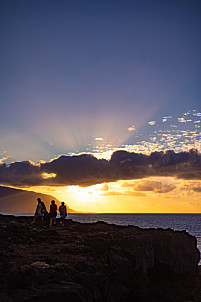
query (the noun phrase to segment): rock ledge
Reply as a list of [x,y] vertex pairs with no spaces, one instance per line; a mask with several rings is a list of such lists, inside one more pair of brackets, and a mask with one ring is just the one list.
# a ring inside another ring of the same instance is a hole
[[9,302],[63,301],[74,302],[124,302],[128,301],[145,302],[201,302],[201,280],[198,265],[200,257],[196,244],[196,238],[183,231],[178,231],[158,229],[142,229],[132,226],[118,226],[100,222],[89,224],[82,224],[67,219],[64,226],[57,225],[49,229],[48,222],[32,224],[32,217],[17,217],[0,215],[0,242],[1,246],[0,269],[0,301]]

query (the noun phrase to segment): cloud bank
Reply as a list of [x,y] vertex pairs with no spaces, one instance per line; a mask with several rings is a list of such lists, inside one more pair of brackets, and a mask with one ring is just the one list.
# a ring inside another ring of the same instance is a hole
[[[163,177],[174,177],[180,179],[201,180],[201,154],[193,149],[188,152],[182,152],[176,153],[172,150],[153,152],[147,156],[146,154],[123,151],[117,151],[113,153],[110,160],[102,159],[98,159],[91,154],[85,154],[70,156],[63,155],[51,161],[37,165],[29,161],[15,162],[8,165],[0,163],[0,184],[16,186],[52,185],[54,186],[71,185],[88,186],[108,182],[112,182],[120,180],[142,179],[146,177],[156,176]],[[170,187],[163,187],[159,184],[151,184],[156,186],[158,191],[167,191],[175,188]],[[44,173],[56,176],[43,178]],[[137,189],[140,191],[140,187]]]
[[176,187],[175,185],[171,184],[167,184],[163,183],[160,181],[152,181],[148,180],[138,184],[133,188],[137,191],[152,191],[156,193],[167,193],[173,191]]

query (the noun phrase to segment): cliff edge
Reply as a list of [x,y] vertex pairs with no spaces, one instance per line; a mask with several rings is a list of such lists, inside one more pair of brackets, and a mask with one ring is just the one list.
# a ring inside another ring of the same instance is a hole
[[65,220],[65,225],[61,226],[58,222],[56,226],[49,228],[49,220],[32,224],[32,217],[17,217],[0,215],[0,244],[1,248],[0,267],[0,301],[9,302],[43,302],[59,301],[78,302],[124,302],[128,301],[143,302],[201,302],[201,279],[198,266],[200,255],[196,245],[196,238],[183,231],[178,231],[158,229],[141,229],[137,227],[129,226],[128,227],[112,225],[102,222],[91,224],[82,224],[69,220]]

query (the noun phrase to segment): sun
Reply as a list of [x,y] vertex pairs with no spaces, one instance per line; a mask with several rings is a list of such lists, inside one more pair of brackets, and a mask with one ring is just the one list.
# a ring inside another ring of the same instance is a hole
[[100,207],[102,198],[101,198],[99,190],[100,185],[95,185],[89,187],[71,186],[67,187],[61,191],[60,192],[60,198],[62,197],[63,200],[69,200],[70,205],[72,202],[74,210],[78,210],[88,212],[97,212],[97,209]]

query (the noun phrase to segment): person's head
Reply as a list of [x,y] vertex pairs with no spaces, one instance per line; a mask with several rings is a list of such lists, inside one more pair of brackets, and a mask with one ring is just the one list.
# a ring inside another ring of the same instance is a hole
[[61,205],[64,206],[64,202],[61,202]]
[[37,198],[38,203],[41,203],[42,202],[40,198]]
[[53,200],[50,202],[53,204],[55,204],[55,201]]

